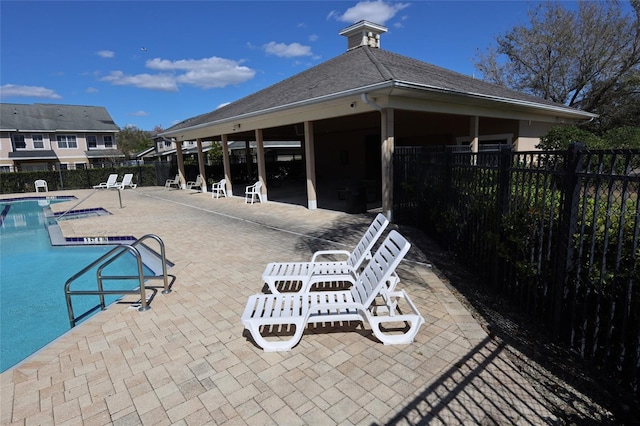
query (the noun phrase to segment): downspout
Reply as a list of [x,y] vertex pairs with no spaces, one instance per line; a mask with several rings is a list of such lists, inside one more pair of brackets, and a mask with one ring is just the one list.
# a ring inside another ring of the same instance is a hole
[[579,125],[588,124],[592,122],[596,117],[592,117],[587,120],[580,122],[577,123],[577,125]]
[[374,102],[370,99],[368,98],[368,94],[366,93],[362,93],[361,96],[362,101],[366,104],[371,106],[377,110],[380,111],[382,110],[382,107]]

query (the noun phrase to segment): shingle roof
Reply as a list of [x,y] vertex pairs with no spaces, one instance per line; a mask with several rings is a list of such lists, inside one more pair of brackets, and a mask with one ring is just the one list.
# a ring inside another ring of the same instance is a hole
[[107,149],[99,150],[93,149],[95,150],[91,150],[85,151],[85,155],[89,158],[104,158],[123,157],[125,156],[122,152],[116,149]]
[[562,105],[480,80],[424,62],[377,48],[360,46],[264,89],[211,112],[187,119],[166,130],[173,131],[238,116],[319,98],[387,82],[409,83],[436,90],[443,90],[456,93],[471,94],[550,106],[560,107],[570,109]]
[[28,159],[33,158],[38,159],[49,158],[56,159],[57,157],[55,151],[51,150],[21,150],[19,151],[14,151],[8,153],[9,158],[13,158]]
[[119,128],[104,107],[51,104],[17,104],[1,103],[0,108],[0,130],[48,131],[83,131],[106,132],[118,132]]

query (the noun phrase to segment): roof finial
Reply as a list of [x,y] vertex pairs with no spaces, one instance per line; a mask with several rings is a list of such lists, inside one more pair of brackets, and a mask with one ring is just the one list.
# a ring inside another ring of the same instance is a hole
[[364,20],[362,20],[340,31],[339,35],[347,36],[348,41],[348,50],[362,46],[367,46],[376,48],[380,48],[380,34],[387,32],[387,28],[383,26]]

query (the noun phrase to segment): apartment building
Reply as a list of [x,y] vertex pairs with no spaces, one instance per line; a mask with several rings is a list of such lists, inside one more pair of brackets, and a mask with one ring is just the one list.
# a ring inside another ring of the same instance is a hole
[[79,169],[101,167],[121,162],[124,158],[124,154],[118,150],[116,138],[119,129],[105,107],[52,104],[22,104],[0,103],[0,172],[66,169]]

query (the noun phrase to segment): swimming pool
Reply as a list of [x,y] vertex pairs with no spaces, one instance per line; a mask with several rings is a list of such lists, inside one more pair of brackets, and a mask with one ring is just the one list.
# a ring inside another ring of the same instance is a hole
[[[109,245],[72,246],[56,247],[51,246],[47,229],[48,221],[42,209],[48,204],[38,200],[12,201],[0,201],[0,372],[6,370],[46,345],[70,329],[64,291],[65,281],[115,246]],[[104,270],[107,275],[133,275],[137,273],[137,265],[133,256],[122,256]],[[98,304],[98,296],[79,296],[72,298],[76,316]],[[73,284],[73,289],[96,289],[95,268]],[[105,285],[105,289],[136,288],[138,284],[137,280],[120,282],[114,280]],[[118,296],[105,297],[108,304],[118,300]],[[52,203],[63,201],[50,199]]]

